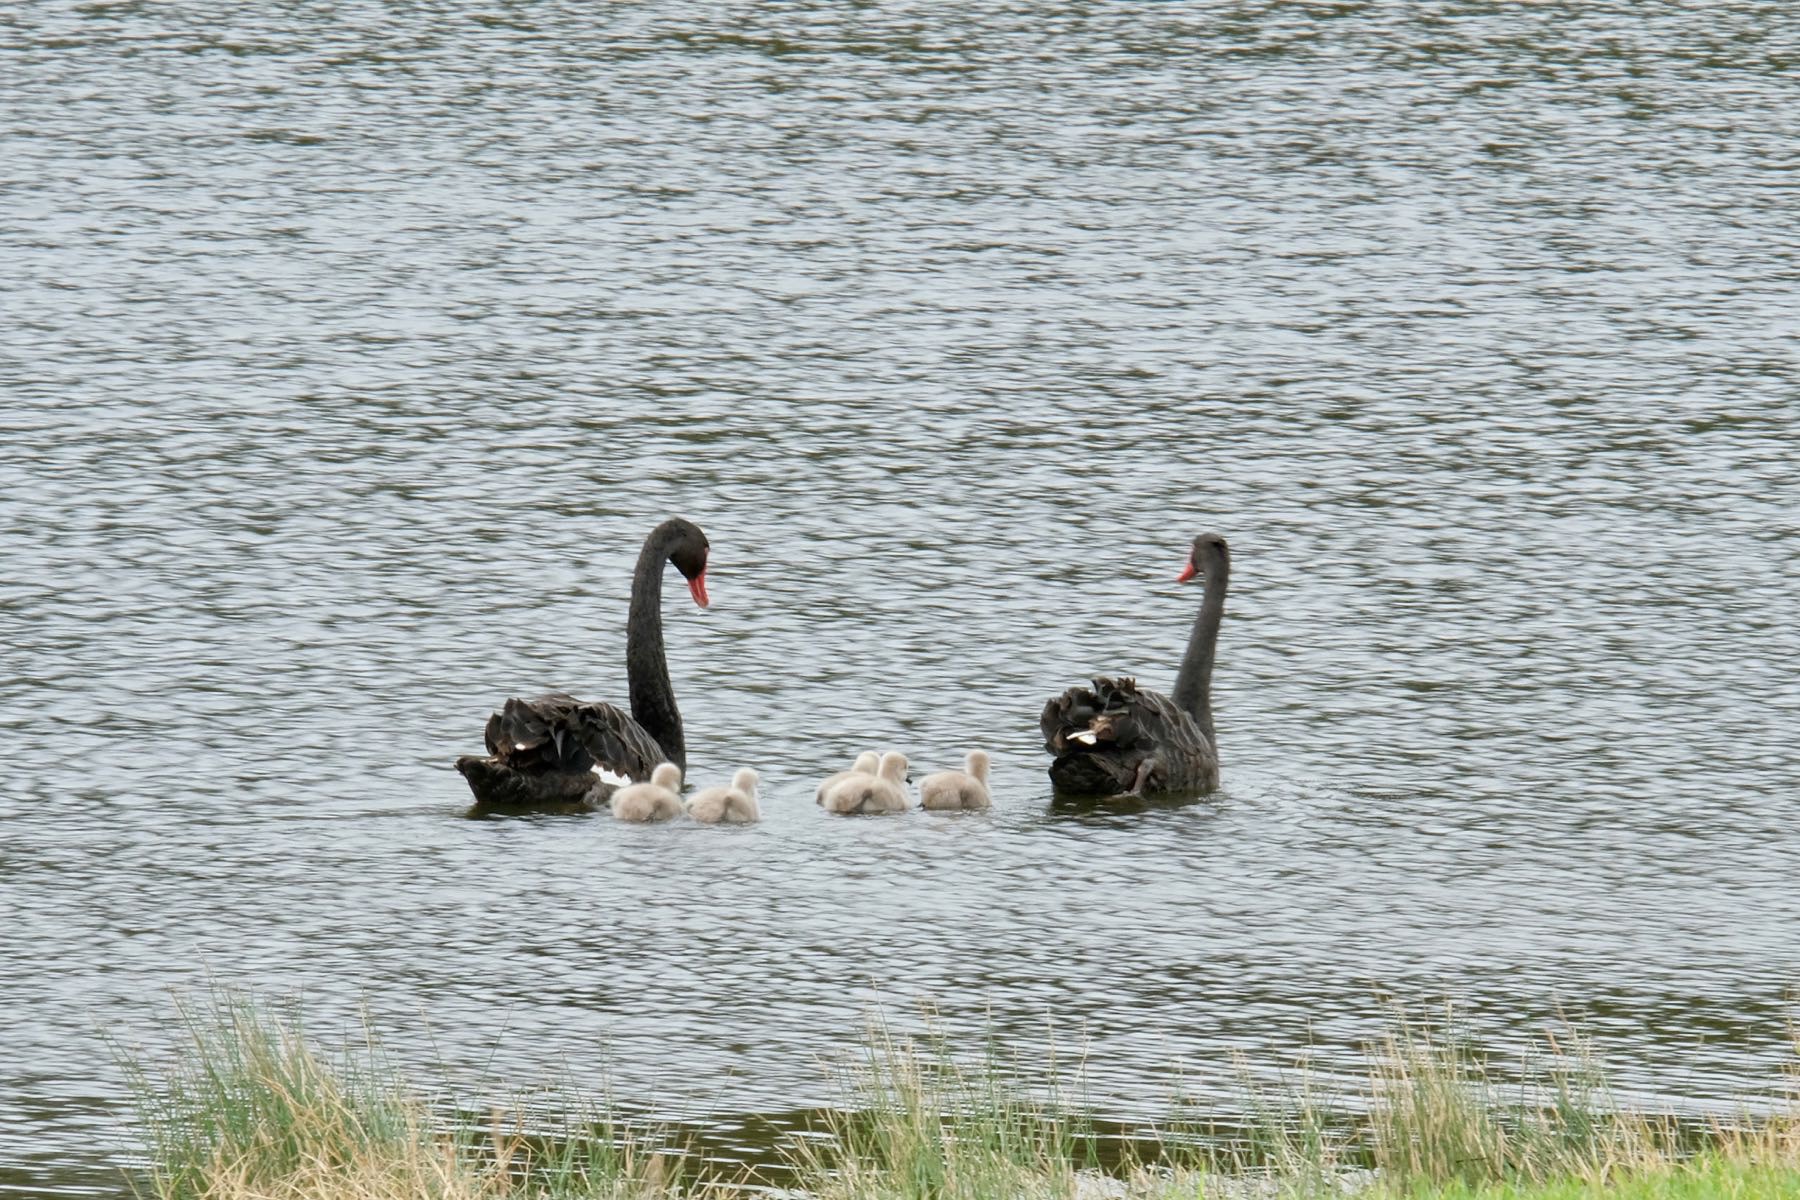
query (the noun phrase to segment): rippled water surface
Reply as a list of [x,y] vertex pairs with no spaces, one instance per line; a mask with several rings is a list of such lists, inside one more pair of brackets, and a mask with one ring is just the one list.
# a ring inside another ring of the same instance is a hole
[[[1095,1103],[1117,1116],[1157,1106],[1180,1065],[1190,1086],[1228,1091],[1230,1051],[1272,1067],[1309,1045],[1345,1064],[1381,1020],[1376,995],[1461,998],[1478,1034],[1518,1049],[1563,1008],[1586,1022],[1633,1092],[1699,1106],[1761,1091],[1785,1058],[1787,990],[1800,976],[1797,392],[1796,25],[1762,4],[691,5],[38,4],[0,14],[0,713],[10,766],[0,790],[0,1181],[18,1191],[117,1189],[124,1093],[101,1036],[158,1043],[171,992],[219,981],[306,995],[315,1026],[333,1030],[365,1000],[403,1060],[512,1083],[606,1073],[623,1104],[716,1123],[832,1100],[825,1062],[854,1044],[869,1005],[933,1002],[950,1032],[1087,1039]],[[710,611],[669,596],[666,628],[697,781],[753,764],[766,778],[768,819],[755,829],[623,828],[602,817],[469,822],[453,757],[473,750],[496,701],[553,686],[620,700],[628,571],[645,530],[670,512],[701,522],[714,544]],[[1100,669],[1170,684],[1198,593],[1172,584],[1193,532],[1227,533],[1236,565],[1218,664],[1224,791],[1203,804],[1142,813],[1056,811],[1034,725],[1042,699]],[[814,780],[877,743],[936,769],[981,744],[997,756],[991,814],[833,820],[811,803]]]

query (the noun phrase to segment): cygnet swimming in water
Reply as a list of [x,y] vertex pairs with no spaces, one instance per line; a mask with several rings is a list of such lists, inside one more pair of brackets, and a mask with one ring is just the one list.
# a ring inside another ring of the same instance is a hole
[[687,813],[697,821],[704,823],[754,823],[760,816],[757,795],[758,775],[753,769],[745,768],[735,772],[730,785],[705,788],[687,800]]
[[920,783],[921,808],[934,810],[962,810],[988,808],[991,802],[988,784],[990,759],[986,751],[977,750],[967,753],[965,771],[943,771],[926,776]]
[[620,820],[636,822],[655,822],[668,820],[680,815],[683,810],[678,792],[682,778],[681,768],[670,762],[662,762],[653,769],[651,782],[630,784],[615,791],[611,798],[610,806],[613,817]]
[[891,751],[881,757],[877,774],[871,775],[857,773],[837,784],[827,793],[822,802],[827,811],[843,814],[875,814],[905,811],[910,805],[905,785],[907,759],[902,753]]
[[829,776],[819,784],[816,794],[816,802],[822,805],[826,802],[826,794],[839,784],[858,774],[874,776],[877,772],[880,758],[875,751],[865,751],[857,756],[851,768]]

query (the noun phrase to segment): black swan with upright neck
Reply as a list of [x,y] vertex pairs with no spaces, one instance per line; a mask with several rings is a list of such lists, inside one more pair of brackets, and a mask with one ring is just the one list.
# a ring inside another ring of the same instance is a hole
[[635,569],[628,615],[626,655],[631,715],[606,702],[585,702],[560,692],[529,699],[510,699],[488,719],[485,734],[488,757],[464,756],[455,763],[469,784],[479,806],[500,808],[577,806],[604,807],[616,788],[630,781],[648,781],[661,761],[686,769],[683,728],[668,671],[662,631],[661,602],[664,563],[672,563],[683,576],[697,605],[708,604],[705,581],[709,542],[697,525],[674,517],[658,525],[646,538]]
[[1048,770],[1057,792],[1074,795],[1205,793],[1219,787],[1219,765],[1211,706],[1211,676],[1229,576],[1229,548],[1223,536],[1207,532],[1195,538],[1189,559],[1178,581],[1202,578],[1204,594],[1171,697],[1141,687],[1131,678],[1095,678],[1092,687],[1074,687],[1047,703],[1040,720],[1046,748],[1056,757]]

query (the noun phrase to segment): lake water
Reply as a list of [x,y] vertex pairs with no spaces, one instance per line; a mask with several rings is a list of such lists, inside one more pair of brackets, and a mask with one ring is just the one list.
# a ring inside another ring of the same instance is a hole
[[[11,764],[0,794],[0,1192],[118,1192],[125,1094],[102,1037],[160,1046],[174,995],[216,982],[305,997],[315,1030],[336,1031],[364,1004],[404,1062],[516,1086],[565,1074],[628,1105],[719,1127],[833,1099],[828,1070],[879,1004],[905,1024],[925,1001],[954,1038],[1086,1042],[1094,1103],[1112,1116],[1157,1110],[1174,1081],[1228,1095],[1233,1051],[1270,1070],[1306,1051],[1343,1066],[1382,1022],[1381,997],[1458,1000],[1473,1032],[1511,1054],[1566,1012],[1590,1029],[1632,1097],[1700,1109],[1763,1093],[1781,1069],[1800,966],[1800,631],[1800,259],[1795,236],[1800,27],[1761,4],[857,5],[221,5],[40,2],[0,15],[0,718]],[[621,700],[628,573],[645,530],[671,512],[699,521],[713,542],[709,611],[672,589],[665,622],[697,782],[752,764],[764,777],[767,820],[752,829],[624,828],[603,817],[469,821],[453,757],[479,750],[484,717],[505,696],[556,687]],[[1194,532],[1227,534],[1236,560],[1217,673],[1223,791],[1202,804],[1134,814],[1053,809],[1035,725],[1043,699],[1099,670],[1170,685],[1199,592],[1172,583]],[[933,770],[980,744],[997,758],[991,814],[834,820],[813,806],[812,785],[865,746],[897,746]]]

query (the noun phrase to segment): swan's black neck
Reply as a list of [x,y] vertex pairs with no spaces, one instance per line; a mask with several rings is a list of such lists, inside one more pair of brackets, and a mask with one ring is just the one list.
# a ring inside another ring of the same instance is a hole
[[1211,703],[1211,684],[1217,638],[1222,618],[1229,576],[1229,552],[1222,540],[1195,549],[1203,560],[1195,564],[1202,574],[1204,598],[1194,623],[1172,695],[1173,702],[1191,716],[1216,753],[1217,747]]
[[634,571],[627,630],[627,668],[630,706],[633,718],[662,748],[665,758],[686,771],[685,748],[682,723],[668,671],[662,627],[662,582],[664,569],[679,533],[672,522],[665,522],[648,535]]

